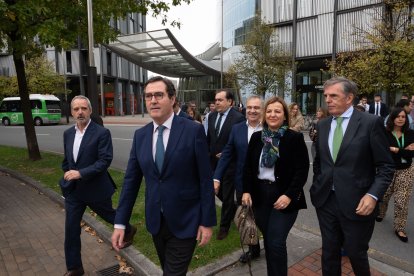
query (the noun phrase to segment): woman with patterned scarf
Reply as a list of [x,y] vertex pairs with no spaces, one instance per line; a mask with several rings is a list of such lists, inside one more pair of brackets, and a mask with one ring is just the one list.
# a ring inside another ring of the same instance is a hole
[[297,217],[299,209],[307,208],[303,189],[308,177],[309,163],[308,153],[303,134],[289,129],[289,112],[286,104],[282,98],[272,97],[265,103],[263,121],[263,131],[254,133],[249,143],[243,179],[243,191],[242,204],[251,205],[254,211],[256,223],[263,235],[267,267],[267,274],[271,276],[282,275],[288,275],[286,239]]

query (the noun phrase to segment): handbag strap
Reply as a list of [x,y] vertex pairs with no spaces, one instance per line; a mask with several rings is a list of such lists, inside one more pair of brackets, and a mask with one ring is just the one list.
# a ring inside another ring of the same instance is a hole
[[[240,243],[242,250],[243,253],[246,258],[249,270],[249,275],[252,276],[253,276],[253,274],[251,268],[251,260],[247,255],[246,257],[246,253],[244,249],[243,240],[241,236],[242,235],[238,235],[240,236]],[[250,213],[251,217],[256,225],[254,214],[251,206],[249,205],[243,205],[246,209],[247,207],[247,212]]]

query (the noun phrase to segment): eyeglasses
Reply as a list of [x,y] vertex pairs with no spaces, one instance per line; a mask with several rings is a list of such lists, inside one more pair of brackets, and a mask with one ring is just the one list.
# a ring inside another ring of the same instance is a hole
[[163,99],[163,97],[165,93],[161,92],[156,92],[154,93],[145,93],[144,96],[146,101],[151,101],[153,97],[158,101]]

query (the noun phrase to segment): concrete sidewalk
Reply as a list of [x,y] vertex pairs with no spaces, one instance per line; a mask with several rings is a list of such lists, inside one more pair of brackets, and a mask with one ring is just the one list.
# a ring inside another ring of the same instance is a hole
[[[0,275],[62,275],[65,271],[65,265],[63,247],[64,235],[64,210],[62,206],[63,201],[59,194],[44,188],[39,183],[16,172],[0,167]],[[116,253],[110,246],[110,232],[107,227],[88,214],[85,214],[84,219],[88,225],[95,229],[99,237],[83,232],[82,237],[82,257],[86,275],[96,275],[98,271],[118,264]],[[320,259],[321,249],[320,251],[321,240],[319,236],[313,234],[294,227],[288,237],[289,275],[321,275]],[[242,250],[239,250],[211,264],[188,273],[188,275],[222,275],[235,276],[248,275],[248,266],[237,262]],[[162,275],[161,270],[133,247],[121,251],[121,254],[135,270],[136,275]],[[372,276],[385,275],[413,275],[399,269],[371,259]],[[252,270],[254,275],[266,275],[266,267],[264,255],[262,250],[261,258],[252,262]],[[348,258],[343,257],[343,275],[353,275]]]

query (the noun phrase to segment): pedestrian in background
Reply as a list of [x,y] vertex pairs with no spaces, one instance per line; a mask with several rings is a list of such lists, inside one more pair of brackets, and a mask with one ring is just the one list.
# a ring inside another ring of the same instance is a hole
[[296,220],[299,209],[307,208],[303,188],[306,183],[309,169],[309,162],[308,153],[303,134],[289,129],[289,110],[284,100],[278,97],[272,97],[264,105],[263,130],[253,134],[249,143],[245,164],[243,183],[243,191],[242,204],[252,205],[256,222],[263,235],[267,269],[267,275],[278,276],[284,276],[288,274],[286,241],[289,232]]
[[298,132],[302,130],[304,126],[304,119],[299,109],[299,105],[296,103],[294,102],[289,105],[289,107],[290,125],[289,125],[292,130],[298,131]]
[[381,200],[391,181],[394,173],[394,165],[389,150],[388,142],[382,120],[379,116],[373,116],[367,113],[354,110],[353,105],[354,98],[358,91],[355,83],[343,77],[337,77],[324,82],[324,95],[330,116],[320,121],[317,126],[318,138],[316,142],[316,154],[313,164],[314,177],[310,192],[312,202],[316,210],[322,237],[322,275],[341,275],[341,247],[344,248],[350,260],[355,275],[370,275],[370,270],[367,251],[374,228],[377,202]]
[[[215,193],[218,194],[220,186],[220,184],[227,169],[233,160],[236,160],[236,171],[233,179],[236,192],[237,205],[241,205],[241,200],[243,192],[243,173],[246,157],[248,144],[253,133],[262,130],[261,120],[262,122],[263,99],[259,96],[252,96],[247,99],[246,106],[247,121],[236,124],[232,127],[229,139],[223,150],[213,177]],[[260,256],[260,244],[249,246],[249,250],[239,258],[240,262],[245,263]]]
[[[115,211],[112,207],[112,202],[111,198],[115,190],[115,185],[107,170],[112,162],[113,154],[113,150],[111,136],[109,130],[94,122],[90,119],[92,112],[91,104],[88,98],[84,96],[75,96],[71,103],[71,112],[76,124],[64,132],[64,159],[62,163],[62,167],[64,174],[61,186],[64,187],[65,207],[65,240],[64,247],[67,271],[65,275],[70,276],[84,275],[84,271],[81,258],[81,220],[86,208],[89,207],[103,219],[109,223],[114,224],[115,215]],[[136,233],[136,228],[129,225],[128,221],[126,221],[126,234],[123,240],[123,248],[132,244],[134,234]]]
[[[215,170],[219,161],[223,150],[228,141],[232,127],[237,123],[245,121],[245,117],[233,107],[234,101],[234,96],[230,89],[217,89],[215,96],[215,111],[209,115],[209,121],[207,137],[211,167]],[[236,205],[234,199],[235,188],[234,185],[234,177],[236,169],[236,164],[235,160],[232,160],[225,173],[223,176],[217,196],[222,202],[220,227],[216,237],[218,240],[222,240],[227,237],[228,233],[236,211]]]
[[135,132],[128,164],[117,210],[114,229],[112,236],[112,247],[118,251],[122,248],[125,224],[129,221],[143,179],[145,176],[145,209],[147,230],[151,233],[164,275],[186,275],[198,239],[200,247],[206,245],[211,239],[213,228],[216,224],[216,215],[211,167],[209,163],[207,142],[202,125],[174,114],[173,107],[176,96],[176,90],[171,80],[158,76],[150,79],[144,84],[144,95],[147,109],[153,121]]
[[412,159],[414,156],[414,131],[409,128],[406,110],[400,107],[396,107],[390,114],[386,128],[390,151],[394,160],[396,167],[396,171],[392,181],[379,205],[379,213],[376,219],[380,223],[385,216],[391,196],[394,195],[394,230],[397,237],[404,242],[408,242],[408,238],[406,234],[406,229],[409,203],[412,192],[414,177],[414,167],[412,164]]
[[317,109],[315,121],[313,120],[309,131],[309,135],[312,142],[311,150],[312,158],[313,159],[314,159],[316,151],[315,146],[315,142],[317,138],[317,125],[320,120],[326,117],[327,117],[327,113],[326,109],[320,107]]

